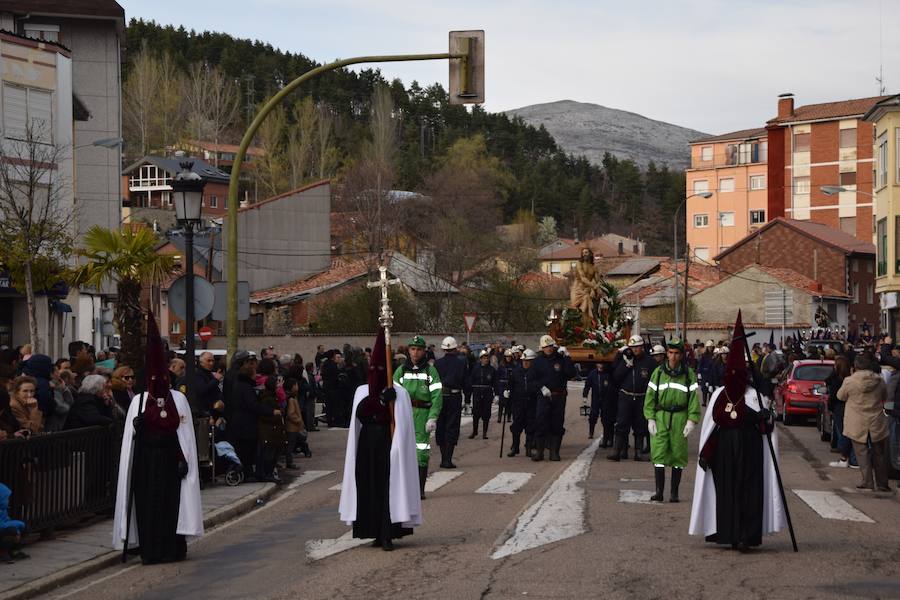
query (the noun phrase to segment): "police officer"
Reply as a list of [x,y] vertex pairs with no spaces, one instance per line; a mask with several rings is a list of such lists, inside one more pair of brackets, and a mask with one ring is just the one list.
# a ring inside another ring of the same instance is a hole
[[460,427],[463,393],[466,383],[468,366],[465,357],[459,354],[457,341],[451,336],[446,336],[441,344],[441,348],[444,352],[444,356],[436,360],[435,365],[442,383],[442,407],[437,421],[436,440],[441,452],[441,461],[440,468],[451,469],[457,467],[452,461],[454,449],[458,442]]
[[642,461],[642,446],[647,433],[647,422],[643,414],[643,401],[651,375],[657,367],[656,360],[645,352],[643,339],[638,334],[629,338],[628,347],[623,351],[622,361],[618,363],[613,375],[614,381],[620,386],[613,453],[606,458],[618,462],[622,457],[627,458],[627,440],[629,431],[633,431],[634,441],[634,460]]
[[497,384],[497,375],[495,370],[490,364],[490,352],[486,349],[480,353],[479,363],[470,370],[469,381],[473,403],[473,430],[468,439],[473,439],[478,435],[479,419],[483,422],[482,438],[487,439],[488,424],[490,419],[492,402]]
[[538,461],[544,460],[544,448],[549,448],[550,460],[560,461],[559,452],[562,439],[565,432],[564,424],[567,393],[567,381],[576,376],[576,370],[564,347],[557,348],[555,340],[550,335],[545,335],[540,338],[541,354],[536,357],[532,367],[535,372],[535,378],[540,394],[537,403],[535,451],[531,460]]
[[494,394],[498,397],[498,417],[497,422],[501,424],[505,411],[508,417],[512,417],[509,410],[510,386],[510,378],[516,364],[513,358],[513,353],[511,349],[506,349],[497,371],[497,386]]
[[513,370],[510,376],[510,393],[509,406],[512,417],[512,422],[510,429],[512,436],[512,442],[508,457],[513,457],[519,454],[522,431],[526,433],[525,445],[526,455],[530,455],[532,446],[531,433],[528,429],[528,411],[530,406],[533,415],[538,387],[535,380],[534,371],[532,366],[537,353],[529,349],[524,352],[522,363]]
[[597,362],[586,379],[582,397],[586,399],[590,392],[591,398],[589,421],[589,439],[593,439],[598,418],[602,419],[603,431],[601,446],[605,448],[612,446],[613,430],[615,423],[615,396],[610,365],[602,362]]

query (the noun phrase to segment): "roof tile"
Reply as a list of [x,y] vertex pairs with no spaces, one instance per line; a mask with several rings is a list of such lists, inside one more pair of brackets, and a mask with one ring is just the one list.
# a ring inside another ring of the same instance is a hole
[[865,114],[873,105],[882,100],[889,98],[891,96],[878,96],[872,97],[853,99],[840,101],[806,105],[795,108],[792,115],[783,119],[776,117],[766,122],[773,125],[780,124],[841,118]]

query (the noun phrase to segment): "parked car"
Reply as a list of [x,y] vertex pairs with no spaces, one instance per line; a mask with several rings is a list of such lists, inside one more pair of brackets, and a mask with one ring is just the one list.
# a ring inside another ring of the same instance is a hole
[[796,420],[819,416],[827,411],[827,388],[824,380],[832,373],[834,361],[830,360],[799,360],[794,362],[786,379],[778,386],[777,401],[779,405],[777,409],[778,413],[785,425],[790,425]]

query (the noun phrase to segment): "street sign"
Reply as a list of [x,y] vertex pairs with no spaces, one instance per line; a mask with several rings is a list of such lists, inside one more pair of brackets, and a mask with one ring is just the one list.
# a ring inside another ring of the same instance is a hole
[[484,87],[485,77],[484,73],[485,57],[484,43],[485,35],[483,30],[472,30],[468,31],[449,31],[449,50],[451,54],[462,53],[468,53],[468,59],[457,58],[449,60],[449,100],[451,104],[485,103],[485,91]]
[[[215,300],[212,312],[212,319],[218,321],[225,322],[227,319],[227,282],[214,282]],[[242,321],[248,319],[250,315],[250,286],[248,281],[238,281],[238,297],[237,320]]]
[[[212,310],[215,296],[213,285],[203,278],[195,274],[194,279],[194,316],[197,321],[206,318]],[[183,320],[187,318],[186,303],[186,275],[175,280],[170,287],[168,293],[168,300],[170,308],[177,316]]]
[[464,317],[465,325],[467,333],[471,333],[473,331],[474,327],[477,317],[477,313],[464,313]]
[[209,326],[204,326],[199,329],[198,334],[199,337],[202,342],[208,342],[213,336],[213,331]]

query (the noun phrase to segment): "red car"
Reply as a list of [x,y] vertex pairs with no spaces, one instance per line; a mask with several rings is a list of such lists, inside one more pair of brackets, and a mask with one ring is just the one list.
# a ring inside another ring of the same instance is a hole
[[779,413],[785,425],[790,425],[798,418],[816,417],[827,408],[828,395],[825,381],[833,370],[834,360],[799,360],[794,362],[786,380],[778,386],[778,395]]

